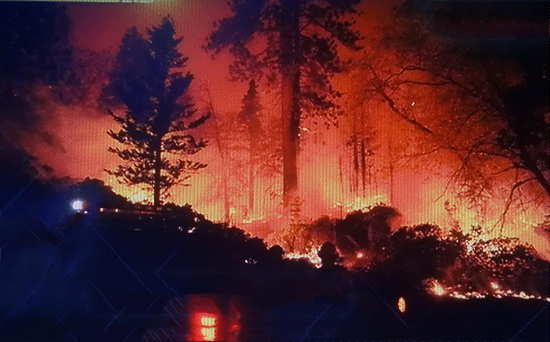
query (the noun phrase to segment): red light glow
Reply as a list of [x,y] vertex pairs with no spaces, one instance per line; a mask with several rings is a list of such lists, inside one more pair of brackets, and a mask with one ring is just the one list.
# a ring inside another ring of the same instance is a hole
[[214,327],[202,327],[201,329],[202,341],[214,341],[216,337],[216,328]]
[[200,341],[215,341],[217,337],[217,323],[218,319],[214,314],[208,313],[200,313],[196,315],[196,326],[198,331],[195,335],[195,340]]
[[200,322],[201,326],[211,327],[216,325],[216,318],[212,316],[207,315],[203,315],[202,317],[201,315]]

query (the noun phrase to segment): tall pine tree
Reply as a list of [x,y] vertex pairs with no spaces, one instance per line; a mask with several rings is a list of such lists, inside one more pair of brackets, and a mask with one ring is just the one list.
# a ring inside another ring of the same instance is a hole
[[248,212],[250,216],[254,210],[255,192],[255,177],[258,170],[259,159],[261,156],[261,152],[262,146],[260,146],[262,137],[264,136],[259,116],[261,109],[256,82],[252,79],[249,83],[249,88],[242,100],[242,106],[240,114],[240,120],[244,125],[248,141]]
[[108,149],[125,162],[114,170],[106,170],[110,174],[116,176],[120,182],[130,185],[143,185],[153,191],[153,204],[157,208],[169,189],[177,184],[183,184],[195,172],[205,167],[205,164],[183,158],[197,152],[207,145],[205,140],[195,138],[190,131],[203,123],[208,119],[208,115],[196,116],[194,106],[185,96],[193,78],[192,74],[178,71],[185,67],[187,59],[176,49],[183,38],[176,38],[173,22],[165,17],[160,25],[147,30],[147,38],[143,37],[135,28],[128,30],[123,39],[109,83],[104,90],[104,102],[113,105],[120,104],[125,110],[124,114],[118,115],[109,110],[112,116],[122,127],[119,131],[109,131],[108,134],[125,148],[112,147]]
[[270,81],[279,80],[281,99],[281,119],[283,127],[282,141],[283,159],[283,203],[287,208],[295,196],[298,188],[297,160],[299,148],[299,132],[301,122],[305,115],[322,116],[332,121],[337,113],[334,100],[339,95],[331,85],[330,80],[333,75],[342,71],[343,66],[337,50],[337,42],[354,49],[358,49],[359,34],[352,28],[353,22],[349,17],[356,12],[355,8],[360,0],[229,0],[229,4],[233,15],[219,21],[207,41],[206,48],[217,53],[227,48],[234,56],[236,61],[231,67],[232,75],[238,79],[247,79],[264,77]]

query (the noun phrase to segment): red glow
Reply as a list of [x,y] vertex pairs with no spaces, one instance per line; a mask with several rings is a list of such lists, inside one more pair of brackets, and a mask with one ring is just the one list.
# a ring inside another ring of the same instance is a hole
[[[408,166],[393,167],[397,151],[412,155],[418,147],[407,142],[417,140],[418,136],[407,124],[395,119],[385,104],[373,103],[366,108],[344,108],[346,113],[339,122],[339,128],[326,129],[307,120],[303,120],[299,173],[300,196],[303,200],[302,213],[304,221],[313,220],[323,215],[341,217],[352,211],[380,202],[395,206],[403,215],[403,225],[428,222],[443,226],[458,225],[467,232],[470,226],[478,224],[487,227],[497,226],[505,198],[491,198],[491,205],[480,212],[471,209],[450,190],[446,199],[441,196],[446,191],[447,178],[455,166],[451,155],[442,153],[438,158],[446,165],[431,169],[418,170]],[[212,94],[213,106],[221,119],[239,110],[246,85],[227,81],[227,71],[231,58],[222,54],[214,60],[201,48],[215,21],[227,15],[229,10],[224,1],[171,1],[170,5],[150,4],[144,12],[141,7],[107,5],[99,7],[69,4],[69,13],[74,20],[72,36],[73,42],[79,49],[99,52],[108,48],[115,52],[126,29],[134,25],[140,29],[157,24],[167,11],[173,12],[178,34],[184,36],[180,51],[189,57],[188,69],[197,77],[192,86],[193,97],[200,112],[204,109],[200,85],[206,82]],[[58,140],[61,150],[29,139],[27,148],[43,163],[51,166],[56,176],[80,179],[88,177],[101,179],[118,193],[135,202],[149,202],[152,196],[148,191],[119,184],[115,178],[105,173],[103,169],[111,169],[120,162],[106,149],[114,143],[105,131],[117,127],[112,119],[92,106],[58,104],[52,99],[55,108],[41,114],[49,118],[42,128]],[[281,226],[279,188],[281,175],[257,176],[254,210],[248,212],[243,189],[238,176],[246,165],[225,165],[214,145],[207,148],[196,155],[197,159],[209,165],[205,171],[192,177],[190,187],[173,187],[169,200],[181,205],[188,203],[210,220],[225,221],[227,209],[231,223],[247,230],[252,234],[266,239],[269,231]],[[350,151],[343,147],[343,138],[349,137],[352,129],[351,114],[360,111],[366,111],[365,125],[377,132],[371,144],[375,153],[365,187],[361,193],[358,188]],[[532,234],[532,226],[544,217],[544,211],[533,208],[522,210],[511,208],[503,234],[521,238],[533,245],[549,260],[548,239],[543,234]],[[375,38],[383,32],[380,28],[390,20],[394,1],[365,3],[367,9],[357,23],[364,36]],[[437,110],[424,110],[433,94],[427,92],[415,94],[409,105],[423,115],[426,122],[437,122]],[[260,86],[261,99],[266,111],[277,118],[279,106],[276,94]],[[353,74],[342,74],[334,83],[340,92],[352,95],[356,85]],[[226,208],[221,194],[223,170],[229,170],[230,208]],[[471,130],[464,130],[465,134],[480,135],[487,127],[476,127]],[[443,206],[446,200],[453,204],[452,216]],[[208,136],[211,126],[201,132]],[[506,188],[504,180],[498,187]]]
[[191,340],[196,341],[215,341],[218,337],[218,327],[217,325],[218,321],[218,317],[211,313],[197,313],[194,317],[194,330],[192,335]]
[[200,325],[206,327],[211,327],[216,326],[216,317],[208,314],[200,314]]

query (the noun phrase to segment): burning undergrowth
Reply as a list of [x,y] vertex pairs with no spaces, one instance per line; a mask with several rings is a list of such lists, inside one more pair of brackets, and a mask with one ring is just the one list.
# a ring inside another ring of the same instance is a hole
[[287,252],[286,257],[293,259],[304,258],[321,268],[321,260],[318,254],[321,245],[326,242],[333,244],[343,258],[342,265],[349,269],[362,269],[377,277],[423,288],[435,296],[448,296],[459,299],[483,298],[488,296],[497,298],[512,297],[527,299],[549,299],[548,286],[550,263],[540,257],[533,247],[517,238],[509,237],[489,237],[481,226],[476,226],[465,232],[458,227],[447,229],[431,224],[397,227],[400,216],[399,212],[393,208],[383,205],[375,205],[364,211],[357,211],[350,213],[343,219],[323,217],[309,224],[294,224],[279,234],[278,242]]
[[437,296],[449,296],[460,299],[481,298],[491,296],[496,298],[507,297],[516,297],[526,299],[542,299],[548,295],[549,263],[538,256],[534,248],[515,238],[504,237],[483,239],[481,227],[474,227],[470,233],[466,234],[455,229],[445,232],[440,227],[432,225],[420,225],[412,227],[403,227],[391,236],[386,256],[383,261],[374,266],[376,271],[398,274],[410,281],[422,282],[431,293]]

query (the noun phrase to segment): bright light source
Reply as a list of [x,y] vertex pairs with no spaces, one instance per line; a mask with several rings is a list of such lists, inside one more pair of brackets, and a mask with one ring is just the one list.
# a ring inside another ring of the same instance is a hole
[[211,326],[215,326],[216,324],[216,318],[211,316],[201,316],[200,320],[202,326],[210,327]]
[[404,298],[403,297],[399,297],[397,304],[397,305],[399,312],[404,313],[406,310],[406,302]]
[[358,252],[356,255],[356,257],[360,259],[364,257],[364,253],[362,252]]
[[79,199],[76,199],[72,201],[71,204],[72,209],[76,211],[82,211],[84,208],[84,201]]
[[431,289],[432,293],[438,296],[442,296],[446,294],[446,291],[444,287],[436,280],[435,279],[432,283],[432,287]]
[[201,330],[201,334],[204,341],[214,341],[216,338],[216,328],[214,327],[202,327]]
[[204,314],[199,314],[199,337],[198,335],[200,341],[215,341],[217,338],[217,318],[215,315],[203,313]]

